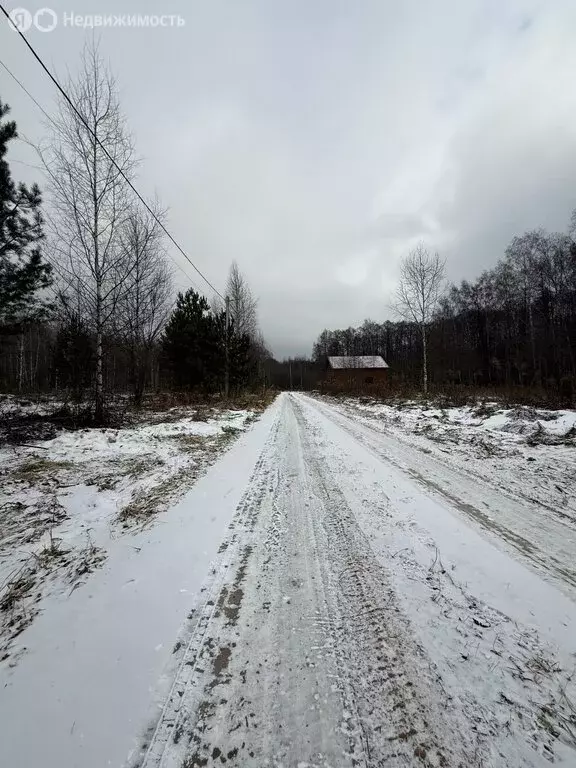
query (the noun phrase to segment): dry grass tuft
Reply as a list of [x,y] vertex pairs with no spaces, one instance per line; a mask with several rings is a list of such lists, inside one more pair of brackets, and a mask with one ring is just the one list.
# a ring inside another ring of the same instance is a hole
[[46,459],[38,458],[40,459],[31,459],[27,461],[11,473],[11,479],[17,481],[26,482],[32,484],[41,480],[60,471],[70,469],[75,466],[72,462],[66,461],[53,461]]
[[52,531],[50,531],[50,539],[48,544],[46,544],[40,552],[34,555],[41,567],[50,568],[55,561],[59,561],[65,558],[69,551],[69,550],[64,549],[60,540],[53,537]]
[[29,566],[25,565],[16,573],[10,577],[0,592],[0,611],[5,612],[13,611],[17,604],[23,599],[28,596],[36,584],[34,571]]

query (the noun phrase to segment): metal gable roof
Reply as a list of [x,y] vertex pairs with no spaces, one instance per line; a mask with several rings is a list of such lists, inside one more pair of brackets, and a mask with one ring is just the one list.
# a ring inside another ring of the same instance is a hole
[[328,356],[329,365],[333,369],[365,369],[386,368],[390,367],[379,354],[378,356]]

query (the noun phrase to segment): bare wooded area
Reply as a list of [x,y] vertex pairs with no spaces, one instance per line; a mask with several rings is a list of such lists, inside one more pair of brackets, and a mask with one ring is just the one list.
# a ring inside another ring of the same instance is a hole
[[[236,262],[232,262],[226,289],[229,305],[218,293],[211,301],[193,287],[174,298],[173,264],[168,249],[167,212],[157,198],[146,201],[133,189],[140,165],[135,144],[120,103],[118,87],[95,42],[86,44],[78,74],[68,79],[54,118],[46,116],[45,137],[36,148],[45,177],[46,203],[39,188],[14,184],[6,155],[9,141],[18,137],[15,121],[4,121],[1,126],[2,199],[0,233],[0,390],[21,395],[54,394],[62,415],[73,412],[84,423],[104,424],[111,418],[110,405],[118,395],[130,396],[124,403],[141,406],[145,392],[172,391],[231,395],[264,383],[262,362],[268,353],[258,324],[257,301]],[[3,105],[0,117],[5,118],[10,107]]]
[[320,362],[330,355],[382,355],[390,366],[390,386],[396,390],[419,388],[420,381],[425,392],[429,384],[436,391],[458,391],[463,394],[506,392],[521,400],[533,398],[572,404],[576,390],[576,217],[574,213],[567,233],[551,233],[541,230],[530,231],[513,239],[495,268],[483,272],[476,281],[449,285],[444,282],[445,265],[440,256],[429,252],[421,243],[401,264],[399,286],[394,308],[402,320],[379,323],[368,319],[360,327],[323,331],[314,346],[313,359]]

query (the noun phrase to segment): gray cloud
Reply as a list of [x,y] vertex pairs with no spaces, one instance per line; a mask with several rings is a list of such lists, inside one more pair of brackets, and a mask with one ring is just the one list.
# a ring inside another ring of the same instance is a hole
[[[321,0],[311,3],[262,0],[160,3],[147,0],[101,5],[84,0],[77,8],[59,1],[51,4],[59,13],[181,13],[187,25],[179,29],[109,29],[102,32],[102,46],[120,83],[123,105],[144,159],[139,183],[146,193],[157,191],[170,210],[170,228],[213,283],[222,288],[230,261],[236,258],[259,297],[263,330],[276,355],[306,353],[322,327],[341,327],[390,316],[388,306],[402,255],[421,238],[447,256],[451,279],[468,278],[495,264],[513,234],[537,225],[563,229],[576,202],[573,180],[576,176],[576,93],[572,80],[576,65],[576,7],[571,0],[544,3],[537,0],[408,2]],[[0,27],[0,55],[48,110],[54,109],[54,91],[12,31]],[[60,28],[49,34],[29,33],[42,56],[61,74],[74,70],[85,32]],[[37,110],[1,71],[0,95],[11,104],[21,131],[34,138],[42,133]],[[17,149],[19,159],[33,163],[24,144]],[[174,272],[179,288],[188,285],[183,273]],[[34,173],[22,165],[23,179]],[[174,255],[192,277],[191,268]]]

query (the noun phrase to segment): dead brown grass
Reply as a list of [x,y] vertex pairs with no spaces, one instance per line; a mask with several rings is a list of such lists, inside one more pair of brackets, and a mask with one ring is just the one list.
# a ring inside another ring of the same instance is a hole
[[60,561],[64,559],[68,553],[68,550],[64,548],[60,540],[53,538],[52,531],[50,531],[49,541],[38,554],[34,555],[41,567],[48,568],[52,567],[53,561]]
[[499,407],[510,408],[517,406],[527,406],[554,410],[564,408],[574,407],[575,403],[561,396],[558,392],[536,387],[490,387],[442,385],[431,385],[426,396],[418,385],[396,382],[392,380],[386,384],[366,385],[356,390],[339,384],[321,388],[321,393],[339,397],[356,397],[385,402],[401,406],[410,401],[440,407],[459,407],[469,405],[473,406],[479,403],[497,403]]
[[[278,394],[277,390],[270,389],[256,391],[247,391],[232,393],[228,399],[219,394],[209,395],[191,392],[164,392],[147,395],[144,399],[143,409],[150,411],[164,411],[194,408],[200,414],[208,412],[213,408],[250,409],[262,411],[271,404]],[[178,418],[183,414],[179,413]]]
[[187,452],[194,454],[193,463],[179,470],[164,481],[150,488],[139,491],[128,505],[123,508],[118,517],[119,522],[126,528],[133,524],[140,525],[145,525],[157,514],[165,510],[188,490],[206,469],[214,463],[219,456],[241,431],[234,428],[224,428],[221,435],[208,437],[198,436],[179,436],[175,437]]
[[208,438],[206,436],[198,435],[176,435],[170,438],[176,440],[182,449],[187,452],[197,452],[200,447],[205,443]]
[[10,479],[17,481],[26,482],[31,484],[39,481],[49,475],[53,475],[57,472],[73,468],[74,464],[68,461],[53,461],[46,459],[39,458],[37,459],[31,459],[27,461],[11,473]]
[[241,393],[231,397],[228,401],[222,400],[222,403],[234,410],[253,410],[259,413],[263,412],[274,401],[278,394],[278,391],[273,389],[267,389],[259,392],[249,392]]
[[29,566],[25,566],[9,578],[0,593],[0,611],[4,612],[13,611],[17,604],[23,599],[28,596],[36,584],[33,570]]
[[121,510],[118,519],[124,527],[128,527],[132,524],[145,524],[154,516],[160,512],[165,510],[183,485],[191,485],[199,475],[201,468],[199,464],[194,464],[180,470],[166,480],[148,489],[139,491],[130,503]]

